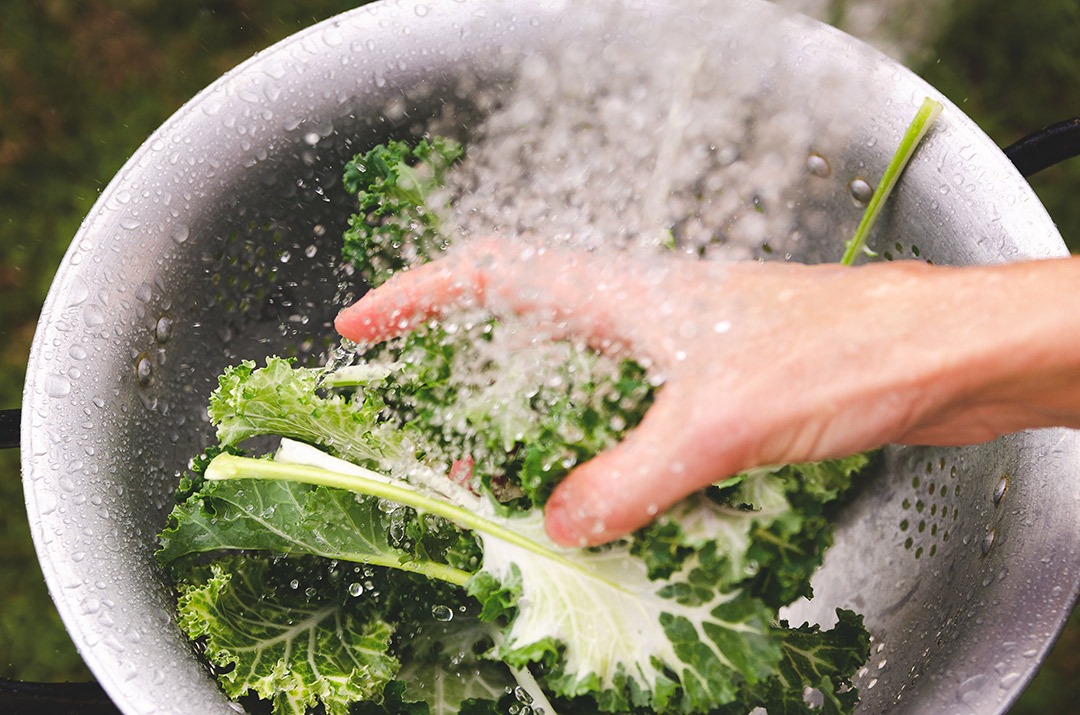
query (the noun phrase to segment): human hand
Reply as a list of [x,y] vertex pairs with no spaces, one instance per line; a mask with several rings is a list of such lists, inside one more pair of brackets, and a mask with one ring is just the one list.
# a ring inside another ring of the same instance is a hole
[[543,334],[579,337],[602,351],[630,354],[664,382],[642,423],[622,443],[576,468],[553,493],[545,508],[548,532],[558,542],[570,545],[598,544],[634,530],[689,493],[747,468],[841,456],[887,443],[959,444],[983,441],[1020,428],[1075,421],[1069,406],[1080,403],[1053,386],[1075,379],[1076,365],[1048,364],[1045,350],[1021,349],[1045,335],[1046,325],[1002,332],[1001,324],[1032,322],[1027,301],[986,301],[1010,285],[1041,294],[1047,286],[1021,269],[945,269],[917,262],[883,263],[854,268],[777,263],[721,263],[609,253],[584,253],[490,239],[471,242],[435,262],[402,273],[340,314],[335,325],[343,336],[359,342],[379,342],[458,307],[482,306],[497,314],[518,313],[532,320]]

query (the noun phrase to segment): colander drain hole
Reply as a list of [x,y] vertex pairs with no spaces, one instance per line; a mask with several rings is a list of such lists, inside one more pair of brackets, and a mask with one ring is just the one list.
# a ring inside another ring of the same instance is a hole
[[[894,243],[891,249],[884,250],[880,253],[884,259],[889,261],[900,260],[918,259],[922,258],[922,250],[917,244],[912,244],[906,248],[902,242],[898,241]],[[934,263],[928,259],[923,259],[928,263]]]
[[959,520],[960,509],[954,502],[961,494],[958,470],[943,459],[935,463],[929,460],[925,465],[924,474],[913,475],[910,482],[911,494],[902,498],[901,507],[905,513],[898,525],[904,549],[912,553],[917,560],[925,555],[933,557],[938,553],[940,543],[948,542],[951,537],[953,524]]

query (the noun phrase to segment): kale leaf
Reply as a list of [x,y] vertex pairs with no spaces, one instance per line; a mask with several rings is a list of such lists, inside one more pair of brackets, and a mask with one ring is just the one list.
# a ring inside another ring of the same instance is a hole
[[[776,618],[779,607],[810,594],[810,578],[832,540],[831,511],[869,460],[866,456],[740,474],[678,504],[653,524],[620,542],[596,549],[561,549],[544,533],[542,508],[552,490],[573,467],[610,447],[636,426],[653,400],[654,387],[642,366],[559,342],[537,340],[525,324],[470,311],[367,350],[333,369],[299,367],[288,360],[246,361],[224,371],[208,408],[220,443],[193,460],[177,491],[177,503],[161,536],[158,559],[179,585],[179,625],[201,646],[230,698],[252,693],[272,701],[275,715],[310,712],[423,715],[489,715],[508,712],[619,713],[626,715],[727,715],[764,707],[771,713],[848,713],[858,699],[850,679],[868,655],[868,636],[858,615],[840,610],[835,628],[791,627]],[[343,182],[358,204],[344,237],[343,257],[368,285],[376,286],[406,267],[447,249],[445,178],[463,154],[460,144],[439,137],[412,142],[390,142],[353,158]],[[275,452],[253,460],[243,454],[268,440],[279,443]]]
[[345,168],[343,182],[346,190],[357,197],[358,212],[351,217],[343,239],[343,256],[370,287],[378,286],[396,272],[419,260],[426,260],[447,246],[439,230],[439,205],[431,205],[433,194],[444,184],[448,169],[464,155],[461,145],[443,136],[411,143],[403,141],[389,141],[355,157]]
[[202,639],[206,657],[215,668],[226,695],[236,698],[252,692],[273,702],[275,715],[301,715],[320,702],[329,715],[347,715],[351,703],[378,697],[400,666],[390,649],[393,628],[377,616],[366,617],[337,603],[315,601],[301,590],[279,589],[269,599],[266,586],[268,562],[264,557],[232,562],[227,570],[220,564],[213,564],[211,577],[204,583],[182,585],[177,615],[180,626],[192,639]]

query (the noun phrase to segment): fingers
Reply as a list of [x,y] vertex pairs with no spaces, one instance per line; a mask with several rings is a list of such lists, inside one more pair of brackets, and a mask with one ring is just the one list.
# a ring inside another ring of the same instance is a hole
[[495,313],[523,315],[549,336],[573,335],[604,350],[627,342],[627,325],[616,325],[614,315],[639,315],[632,305],[642,300],[638,289],[641,270],[627,269],[624,258],[606,254],[593,254],[534,246],[507,239],[474,239],[433,262],[400,273],[338,314],[335,327],[342,336],[357,342],[377,342],[405,333],[431,318],[440,317],[457,308],[481,305]]
[[473,262],[447,258],[407,270],[397,274],[377,289],[371,290],[358,301],[340,312],[335,320],[335,329],[344,337],[355,342],[375,343],[406,333],[428,319],[440,316],[454,307],[483,302],[485,273]]
[[[603,351],[628,350],[639,361],[664,373],[679,359],[678,340],[664,339],[669,327],[687,325],[669,315],[678,303],[672,291],[695,285],[695,277],[715,289],[717,275],[693,273],[701,264],[673,259],[642,258],[616,253],[592,253],[528,245],[506,239],[487,239],[463,244],[435,262],[400,273],[339,314],[335,326],[342,335],[357,342],[376,342],[402,334],[431,318],[444,316],[458,307],[482,306],[495,314],[524,316],[544,337],[574,336]],[[677,380],[664,386],[639,428],[617,446],[580,466],[557,488],[546,508],[548,531],[557,542],[574,545],[603,543],[641,527],[676,501],[747,464],[724,464],[732,452],[720,453],[734,429],[716,424],[727,414],[695,392],[701,387],[688,380],[690,395],[676,385]],[[691,302],[702,296],[691,293]]]
[[659,514],[688,495],[742,468],[719,451],[719,446],[724,444],[727,430],[690,407],[670,385],[663,389],[640,425],[619,444],[578,467],[556,488],[545,507],[546,526],[549,536],[559,544],[576,547],[598,545],[623,536],[649,523]]

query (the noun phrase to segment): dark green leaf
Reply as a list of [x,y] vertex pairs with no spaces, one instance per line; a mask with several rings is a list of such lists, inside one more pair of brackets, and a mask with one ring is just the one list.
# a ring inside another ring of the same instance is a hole
[[219,680],[229,697],[237,698],[250,692],[273,702],[275,715],[302,715],[310,708],[322,703],[329,715],[346,715],[352,702],[379,697],[385,684],[392,679],[400,666],[390,651],[392,627],[377,617],[365,619],[338,603],[313,600],[301,590],[281,589],[269,594],[266,587],[267,560],[259,558],[234,562],[228,572],[215,563],[212,577],[204,584],[182,587],[178,608],[179,624],[190,638],[204,641],[206,658],[217,668]]
[[[177,570],[201,554],[225,551],[262,551],[277,554],[307,554],[332,559],[426,573],[435,578],[454,570],[445,563],[449,553],[460,554],[470,539],[457,530],[440,524],[438,534],[426,528],[424,538],[392,544],[395,533],[420,532],[416,512],[405,507],[388,508],[375,498],[360,497],[347,491],[286,481],[236,480],[206,483],[203,490],[173,510],[169,527],[160,535],[159,561]],[[434,523],[429,516],[423,522]]]
[[223,445],[236,445],[252,437],[263,435],[283,436],[323,447],[334,454],[367,466],[377,467],[400,456],[400,440],[394,423],[378,419],[384,405],[375,390],[359,391],[353,400],[337,394],[323,395],[321,380],[324,374],[322,370],[295,367],[286,359],[270,357],[263,368],[257,368],[252,360],[227,369],[219,379],[219,386],[211,396],[209,414],[218,431],[218,437]]
[[425,261],[446,248],[447,242],[438,232],[439,212],[446,207],[432,202],[432,194],[445,183],[447,170],[463,155],[462,147],[448,138],[437,137],[431,140],[421,139],[413,145],[402,141],[390,141],[354,158],[346,167],[343,182],[347,191],[356,195],[358,212],[351,217],[343,239],[342,257],[354,266],[360,277],[371,286],[378,286],[396,272],[415,262]]

